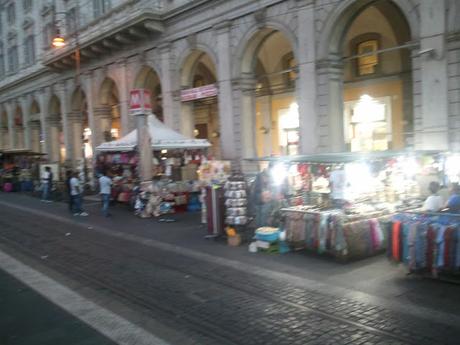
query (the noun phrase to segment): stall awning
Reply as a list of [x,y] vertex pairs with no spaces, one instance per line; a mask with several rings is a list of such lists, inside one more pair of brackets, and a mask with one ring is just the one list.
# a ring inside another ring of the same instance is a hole
[[[149,115],[147,120],[148,124],[148,127],[152,143],[152,150],[173,149],[197,149],[210,147],[211,145],[206,139],[190,139],[168,127],[162,122],[157,119],[155,115]],[[96,150],[101,152],[130,151],[134,150],[137,144],[137,130],[134,130],[118,140],[104,143],[98,146]]]
[[44,153],[36,152],[26,149],[11,149],[7,150],[0,150],[0,155],[14,155],[33,156],[42,156],[47,155]]
[[352,162],[362,160],[366,160],[370,161],[408,155],[418,156],[433,155],[440,154],[442,151],[430,150],[418,150],[414,151],[386,151],[364,152],[352,152],[330,153],[325,153],[306,155],[284,156],[275,156],[255,158],[248,159],[246,160],[253,161],[293,162],[298,163],[303,162],[329,164],[336,164]]

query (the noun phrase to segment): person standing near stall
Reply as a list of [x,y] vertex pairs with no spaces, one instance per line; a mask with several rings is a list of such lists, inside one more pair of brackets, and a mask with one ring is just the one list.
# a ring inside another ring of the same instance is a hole
[[71,186],[70,181],[72,178],[73,173],[72,172],[71,170],[67,170],[66,173],[66,188],[68,200],[68,208],[71,213],[73,212],[73,208],[74,208],[73,204],[73,200],[71,192]]
[[78,172],[73,172],[73,176],[70,180],[71,195],[72,199],[73,208],[74,216],[88,216],[88,212],[87,214],[82,208],[82,190],[79,178],[77,177],[79,176]]
[[107,174],[105,170],[102,172],[102,176],[99,178],[100,196],[101,194],[102,204],[102,212],[105,217],[107,217],[111,216],[108,211],[109,210],[109,206],[111,194],[112,179],[111,181],[111,179]]
[[440,211],[443,206],[443,198],[439,195],[438,194],[440,187],[439,183],[435,181],[431,181],[429,185],[429,189],[431,193],[431,195],[426,199],[422,208],[423,211],[433,212],[437,212]]
[[448,212],[453,213],[460,213],[460,186],[456,183],[452,185],[451,194],[451,195],[447,202],[445,207],[448,208]]

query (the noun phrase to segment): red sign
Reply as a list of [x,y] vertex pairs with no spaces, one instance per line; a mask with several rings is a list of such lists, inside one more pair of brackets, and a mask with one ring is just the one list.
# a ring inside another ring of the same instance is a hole
[[210,84],[204,86],[190,89],[184,90],[181,91],[181,101],[184,102],[191,101],[199,99],[213,97],[217,95],[218,94],[218,90],[216,84]]
[[130,93],[130,114],[143,114],[147,112],[151,112],[152,108],[151,104],[150,91],[146,89],[133,89]]

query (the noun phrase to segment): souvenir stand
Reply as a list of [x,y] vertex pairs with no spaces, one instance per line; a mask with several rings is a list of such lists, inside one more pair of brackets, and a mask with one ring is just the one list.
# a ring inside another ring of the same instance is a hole
[[1,170],[0,177],[0,183],[3,191],[33,191],[35,186],[40,184],[40,164],[43,160],[44,154],[24,149],[17,149],[13,150],[5,150],[0,152],[0,166]]
[[[205,149],[211,145],[208,141],[201,139],[190,139],[173,130],[160,121],[153,114],[148,116],[147,122],[153,151],[153,167],[152,176],[155,186],[155,191],[160,191],[163,196],[175,204],[176,210],[186,210],[190,193],[199,191],[197,171],[198,166],[205,157]],[[104,143],[97,147],[96,172],[110,171],[113,177],[114,185],[114,198],[121,202],[129,202],[133,200],[133,195],[137,182],[138,155],[136,150],[137,144],[137,130],[134,130],[125,136],[117,140]]]
[[[425,277],[441,279],[460,284],[460,214],[446,208],[435,212],[431,212],[421,209],[396,213],[386,225],[386,231],[388,239],[387,250],[387,256],[392,261],[404,264],[409,273],[421,274]],[[442,183],[448,185],[460,182],[460,154],[445,154],[442,163],[443,170]],[[447,202],[448,194],[441,192],[436,193],[441,197],[443,202]]]
[[428,151],[422,152],[387,152],[359,153],[322,154],[312,155],[261,159],[271,161],[268,175],[279,181],[284,179],[288,189],[284,194],[288,206],[273,210],[270,216],[258,217],[267,221],[257,226],[278,226],[285,231],[286,241],[292,249],[312,251],[321,254],[328,254],[340,259],[362,258],[382,252],[386,249],[386,239],[385,224],[395,212],[420,207],[423,201],[422,190],[423,181],[438,177],[440,172],[440,157],[437,152]]

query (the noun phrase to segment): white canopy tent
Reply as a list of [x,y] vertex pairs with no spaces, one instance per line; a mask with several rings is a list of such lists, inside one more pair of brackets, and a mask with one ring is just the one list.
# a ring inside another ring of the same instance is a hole
[[[149,115],[147,121],[153,150],[172,149],[197,149],[210,147],[211,145],[206,139],[191,139],[181,134],[166,126],[164,123],[157,119],[155,115]],[[96,148],[97,151],[102,152],[120,152],[133,151],[137,145],[137,130],[133,130],[132,132],[117,140],[103,143]]]

